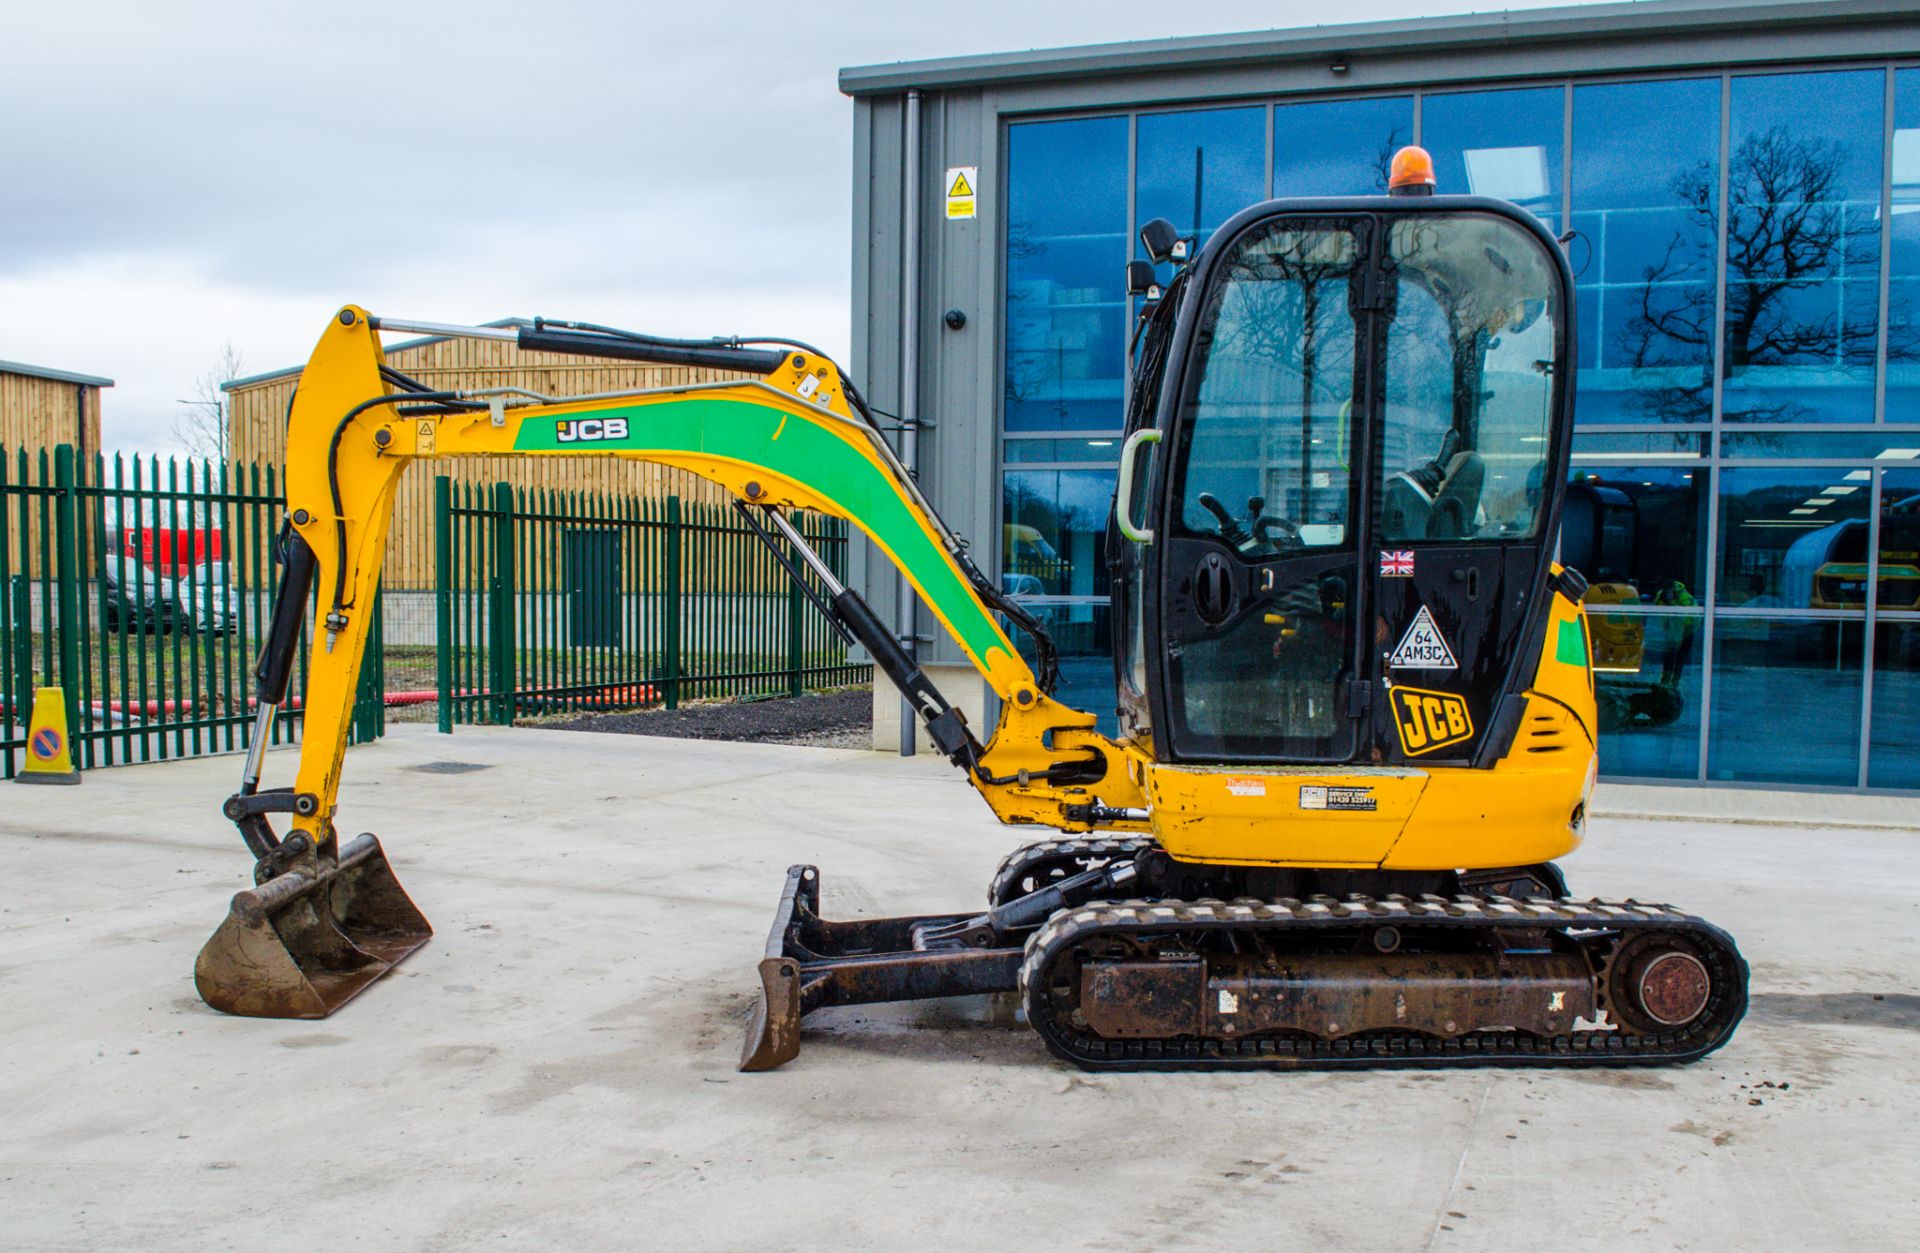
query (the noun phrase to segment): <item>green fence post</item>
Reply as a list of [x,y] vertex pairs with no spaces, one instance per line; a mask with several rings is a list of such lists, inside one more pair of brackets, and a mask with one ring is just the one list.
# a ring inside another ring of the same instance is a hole
[[370,612],[368,636],[358,683],[351,722],[351,740],[357,744],[368,743],[379,737],[383,729],[384,697],[384,611],[382,593],[377,587]]
[[13,699],[17,703],[12,715],[24,736],[30,714],[34,688],[34,667],[31,604],[31,586],[29,574],[12,575],[11,611],[14,656],[5,660],[14,667]]
[[681,659],[681,578],[682,538],[680,498],[676,495],[668,495],[666,503],[666,518],[663,602],[665,693],[665,702],[668,709],[678,708],[680,695]]
[[61,443],[55,451],[55,503],[59,613],[57,630],[60,636],[60,682],[65,700],[69,739],[81,730],[78,683],[79,659],[80,572],[77,567],[75,465],[74,446]]
[[490,685],[493,693],[494,722],[510,725],[516,710],[515,687],[516,682],[514,612],[515,596],[514,529],[514,502],[512,486],[505,482],[496,482],[493,494],[494,543],[491,618],[489,640]]
[[436,674],[438,731],[451,735],[453,727],[453,666],[451,482],[449,476],[441,475],[434,479],[435,585],[436,640]]
[[[787,647],[788,693],[790,697],[799,697],[804,690],[803,673],[804,655],[802,645],[803,623],[803,598],[799,582],[789,577],[787,581]],[[796,554],[795,560],[798,565],[799,559]]]

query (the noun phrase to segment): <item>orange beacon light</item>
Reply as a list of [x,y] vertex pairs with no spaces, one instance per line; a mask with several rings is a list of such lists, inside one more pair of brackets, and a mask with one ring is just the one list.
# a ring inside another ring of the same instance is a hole
[[1437,181],[1431,156],[1423,147],[1409,145],[1398,150],[1392,158],[1388,183],[1388,194],[1397,196],[1430,195],[1434,193]]

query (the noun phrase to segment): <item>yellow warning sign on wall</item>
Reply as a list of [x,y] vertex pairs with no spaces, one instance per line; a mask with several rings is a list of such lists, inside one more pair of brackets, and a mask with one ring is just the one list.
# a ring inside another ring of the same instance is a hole
[[972,219],[976,217],[978,167],[952,167],[947,170],[945,183],[946,213],[948,220],[961,220]]

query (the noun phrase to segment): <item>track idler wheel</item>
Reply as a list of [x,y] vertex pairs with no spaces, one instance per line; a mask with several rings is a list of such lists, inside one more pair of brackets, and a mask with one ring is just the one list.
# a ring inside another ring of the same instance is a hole
[[1613,958],[1608,991],[1609,1007],[1624,1025],[1638,1031],[1655,1033],[1684,1027],[1696,1020],[1707,1008],[1713,993],[1712,977],[1707,964],[1689,942],[1677,937],[1645,934],[1628,942]]

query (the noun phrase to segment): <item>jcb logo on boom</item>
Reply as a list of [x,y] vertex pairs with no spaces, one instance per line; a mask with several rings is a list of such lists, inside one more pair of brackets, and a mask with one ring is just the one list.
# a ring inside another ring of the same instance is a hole
[[562,443],[614,440],[624,440],[628,434],[628,421],[624,418],[588,418],[559,420],[556,430],[557,440]]
[[1403,753],[1409,757],[1418,756],[1468,740],[1474,734],[1465,699],[1457,695],[1396,685],[1390,692],[1391,708]]

